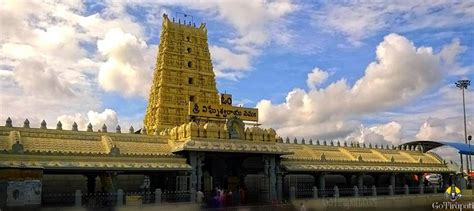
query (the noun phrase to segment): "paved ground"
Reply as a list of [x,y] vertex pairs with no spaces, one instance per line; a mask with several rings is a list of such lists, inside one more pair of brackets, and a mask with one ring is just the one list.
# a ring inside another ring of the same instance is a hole
[[[192,211],[196,210],[215,211],[264,211],[268,210],[283,211],[287,210],[292,211],[300,210],[303,205],[307,211],[317,210],[332,211],[348,210],[393,211],[406,211],[415,210],[419,211],[426,210],[434,210],[432,204],[436,202],[440,203],[450,201],[445,198],[444,194],[424,194],[426,195],[392,196],[364,197],[353,198],[355,197],[349,197],[334,199],[335,198],[313,199],[297,199],[290,204],[270,205],[259,205],[217,208],[204,208],[201,204],[189,203],[173,203],[157,205],[156,204],[134,205],[106,208],[97,208],[93,209],[82,207],[43,207],[39,208],[35,207],[15,208],[2,209],[1,211],[20,211],[27,210],[56,211],[86,211],[90,210],[119,211],[152,211],[156,210],[173,211]],[[457,200],[456,203],[465,203],[474,202],[474,196],[466,192],[461,199]]]

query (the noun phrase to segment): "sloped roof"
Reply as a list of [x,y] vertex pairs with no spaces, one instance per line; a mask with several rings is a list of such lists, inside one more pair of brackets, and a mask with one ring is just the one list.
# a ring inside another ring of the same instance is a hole
[[282,163],[284,168],[289,171],[309,172],[316,171],[331,171],[372,172],[451,172],[444,162],[434,153],[424,153],[420,150],[416,151],[406,150],[373,148],[356,146],[355,147],[324,145],[281,144],[282,148],[286,148],[294,153],[282,156]]
[[186,158],[173,153],[181,151],[197,151],[239,153],[274,154],[282,156],[282,165],[287,171],[294,172],[342,171],[359,172],[452,172],[445,163],[434,153],[424,153],[419,146],[416,150],[394,149],[359,146],[343,146],[335,145],[292,144],[279,142],[195,137],[190,137],[178,140],[171,140],[165,135],[152,135],[75,131],[10,127],[0,127],[0,167],[20,167],[54,169],[95,169],[118,170],[188,170],[192,168],[187,164]]
[[187,163],[185,158],[179,155],[173,154],[167,140],[159,136],[151,136],[139,134],[127,134],[96,132],[77,131],[11,127],[0,127],[0,167],[29,167],[51,169],[55,169],[59,168],[66,169],[92,169],[96,168],[112,170],[123,170],[127,169],[132,170],[188,170],[191,168]]
[[457,149],[460,154],[470,155],[474,155],[474,145],[464,144],[466,143],[461,143],[461,141],[411,141],[413,142],[408,142],[401,145],[404,146],[417,146],[419,145],[423,147],[423,152],[427,152],[433,149],[443,146],[448,146]]

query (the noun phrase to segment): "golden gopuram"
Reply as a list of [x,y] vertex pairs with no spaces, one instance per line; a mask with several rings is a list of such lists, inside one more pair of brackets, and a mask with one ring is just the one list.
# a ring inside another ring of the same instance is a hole
[[[355,190],[358,195],[371,194],[373,189],[379,190],[379,194],[401,194],[410,189],[405,187],[418,187],[423,183],[424,173],[438,173],[447,181],[449,174],[456,171],[436,154],[424,151],[423,146],[384,146],[328,140],[285,138],[280,137],[274,129],[258,126],[258,109],[233,106],[231,94],[218,94],[208,45],[206,25],[202,24],[198,27],[190,23],[172,20],[167,15],[163,15],[161,36],[149,99],[142,128],[123,129],[119,126],[110,130],[105,124],[100,128],[93,128],[90,124],[85,131],[79,131],[76,122],[69,128],[63,128],[61,122],[51,126],[44,121],[33,125],[27,119],[20,123],[7,119],[5,125],[0,127],[0,207],[29,206],[42,206],[46,204],[54,204],[58,197],[49,197],[56,193],[76,196],[61,203],[86,204],[96,192],[122,195],[127,204],[134,199],[130,193],[142,194],[141,203],[152,201],[158,202],[187,201],[207,203],[216,188],[234,192],[233,202],[240,204],[278,202],[306,194],[317,197],[331,196],[344,188]],[[151,194],[153,199],[148,200],[145,194]],[[119,200],[116,204],[124,203]]]

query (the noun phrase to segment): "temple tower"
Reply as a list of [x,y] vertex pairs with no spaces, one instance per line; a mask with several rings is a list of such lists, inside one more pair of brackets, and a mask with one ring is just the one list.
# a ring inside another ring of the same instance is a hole
[[144,126],[148,132],[152,132],[156,130],[161,131],[166,128],[173,127],[190,121],[190,117],[188,113],[188,108],[189,102],[208,104],[219,104],[219,99],[207,39],[207,30],[204,23],[197,27],[188,23],[171,21],[165,13],[163,16],[162,29],[160,37],[160,42],[155,70],[147,107],[144,120]]

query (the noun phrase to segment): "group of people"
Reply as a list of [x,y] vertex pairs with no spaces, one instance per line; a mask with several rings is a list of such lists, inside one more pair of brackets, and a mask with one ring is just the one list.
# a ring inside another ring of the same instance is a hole
[[208,199],[208,206],[211,207],[217,208],[218,207],[222,207],[234,205],[242,204],[246,202],[246,192],[245,188],[239,187],[238,189],[238,193],[237,191],[227,190],[221,189],[220,187],[216,187],[211,193],[210,197]]

